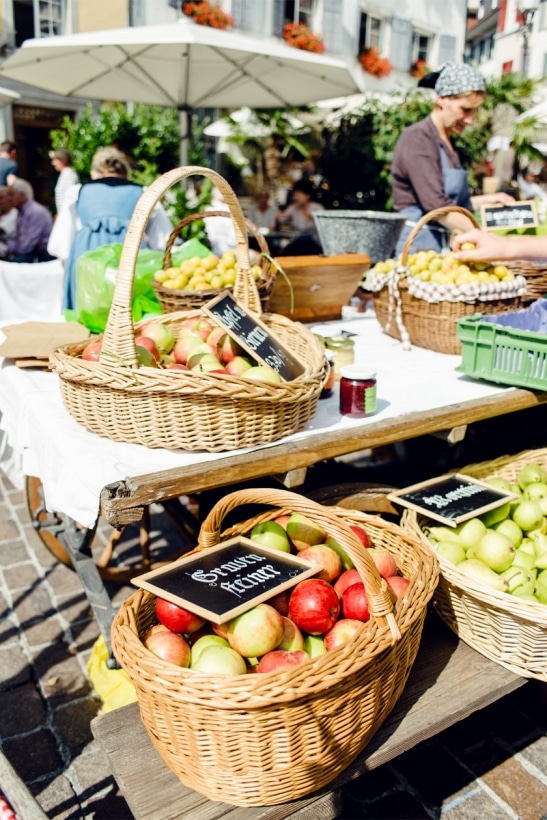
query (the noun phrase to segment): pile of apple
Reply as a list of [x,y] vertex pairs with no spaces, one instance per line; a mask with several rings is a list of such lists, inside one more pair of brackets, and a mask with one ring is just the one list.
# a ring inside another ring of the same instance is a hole
[[[422,281],[440,284],[458,285],[509,281],[515,278],[513,270],[502,264],[480,262],[464,263],[455,258],[452,252],[445,254],[430,250],[421,250],[408,255],[407,262],[408,273]],[[393,258],[376,263],[371,272],[386,275],[400,264],[400,256],[397,260]]]
[[[165,288],[191,291],[232,288],[236,280],[236,253],[228,249],[219,257],[212,253],[205,257],[196,256],[182,261],[178,267],[172,267],[156,271],[153,278]],[[262,269],[260,265],[253,265],[250,272],[256,282],[262,277]]]
[[[150,321],[138,330],[135,340],[138,363],[142,366],[174,370],[203,372],[242,377],[246,379],[280,383],[282,377],[272,368],[258,363],[222,328],[203,316],[198,315],[186,319],[179,325],[177,336],[168,325],[157,321]],[[82,351],[81,358],[90,361],[98,361],[101,353],[102,339],[90,342]]]
[[[282,668],[297,665],[337,648],[354,636],[370,618],[365,586],[346,551],[324,529],[302,514],[294,513],[256,524],[249,535],[252,540],[265,546],[285,552],[298,553],[299,557],[321,569],[317,574],[276,595],[221,625],[208,622],[182,607],[157,596],[155,606],[158,623],[150,627],[141,637],[146,648],[165,661],[206,674],[231,675],[272,672]],[[358,525],[350,525],[390,589],[394,601],[403,595],[410,582],[399,573],[393,555],[387,550],[373,546],[366,531]]]
[[428,527],[428,537],[438,553],[457,566],[459,571],[470,578],[486,584],[498,591],[508,593],[526,601],[547,604],[547,473],[541,465],[529,462],[518,472],[516,485],[501,477],[490,478],[487,483],[511,491],[518,495],[518,499],[465,522],[455,528],[432,526]]

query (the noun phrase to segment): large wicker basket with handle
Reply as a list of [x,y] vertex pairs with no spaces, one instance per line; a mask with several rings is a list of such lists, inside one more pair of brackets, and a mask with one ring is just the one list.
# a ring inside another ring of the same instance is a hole
[[[153,281],[153,288],[162,307],[165,312],[170,312],[200,308],[205,303],[218,295],[221,291],[217,289],[197,290],[182,290],[166,287],[158,281]],[[261,277],[256,282],[261,304],[262,311],[266,312],[268,308],[268,302],[274,287],[277,269],[270,261],[269,249],[264,237],[250,220],[245,219],[245,226],[254,237],[260,249],[260,258],[258,263],[262,269]],[[188,215],[175,226],[169,237],[164,254],[162,269],[166,270],[171,267],[172,261],[171,254],[175,240],[183,228],[197,220],[210,217],[231,218],[230,211],[216,211],[202,212]]]
[[[504,592],[499,592],[484,584],[473,581],[448,560],[435,552],[438,558],[441,572],[433,603],[440,616],[459,637],[478,652],[518,675],[547,682],[547,605],[524,600]],[[526,463],[537,463],[547,469],[547,449],[524,451],[516,455],[468,466],[457,471],[481,480],[499,477],[507,479],[511,484],[515,483],[519,472]],[[418,538],[434,552],[427,535],[431,521],[411,510],[405,510],[401,520],[403,529]]]
[[521,305],[521,296],[525,293],[526,283],[520,276],[512,283],[455,286],[451,285],[436,286],[407,277],[407,263],[411,246],[418,233],[427,223],[451,212],[463,213],[476,228],[478,224],[472,213],[458,206],[451,206],[433,210],[420,219],[407,237],[401,255],[401,263],[377,288],[369,273],[364,286],[372,290],[376,317],[387,334],[402,341],[407,348],[412,344],[439,352],[456,355],[461,352],[461,343],[457,336],[457,323],[459,318],[481,312],[496,314],[518,309]]
[[[349,553],[366,587],[373,616],[351,640],[334,650],[296,666],[265,674],[251,674],[228,677],[204,674],[166,663],[145,649],[140,637],[155,621],[155,597],[150,593],[139,590],[124,603],[113,621],[112,640],[115,655],[136,686],[142,720],[158,753],[184,784],[212,799],[243,806],[279,804],[307,794],[329,783],[360,753],[392,709],[404,687],[419,646],[427,606],[437,581],[438,568],[435,558],[427,548],[399,528],[375,516],[335,507],[326,507],[287,491],[255,489],[230,493],[214,507],[202,525],[198,549],[205,549],[235,535],[249,534],[254,524],[291,512],[303,513],[324,528]],[[352,522],[364,527],[375,545],[391,552],[401,572],[411,583],[395,605],[369,556],[349,527]],[[246,504],[267,504],[267,511],[221,532],[223,520],[229,512]]]
[[[99,362],[83,360],[81,356],[85,343],[59,348],[50,357],[51,367],[59,374],[63,400],[69,412],[81,424],[96,433],[118,441],[138,443],[151,447],[217,451],[234,449],[267,443],[300,430],[314,415],[326,372],[323,350],[317,338],[302,325],[276,314],[264,314],[263,321],[275,335],[305,366],[303,373],[293,380],[276,383],[252,381],[222,374],[199,373],[138,366],[131,310],[131,295],[137,254],[147,221],[153,208],[169,187],[195,173],[211,178],[221,191],[229,207],[237,240],[237,269],[233,295],[250,313],[260,316],[260,303],[257,288],[251,275],[244,217],[234,192],[221,176],[207,168],[190,166],[175,169],[158,178],[142,195],[133,214],[124,244]],[[184,319],[199,315],[199,311],[169,313],[160,319],[177,334]]]

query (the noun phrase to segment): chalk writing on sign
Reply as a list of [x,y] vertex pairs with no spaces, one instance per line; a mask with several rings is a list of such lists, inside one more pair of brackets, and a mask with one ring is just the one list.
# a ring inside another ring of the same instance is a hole
[[213,547],[195,552],[169,565],[134,578],[132,583],[189,610],[214,623],[220,624],[285,590],[321,570],[317,566],[313,566],[296,556],[263,546],[242,535]]
[[516,498],[514,493],[462,474],[456,474],[431,479],[391,493],[386,497],[393,502],[409,508],[454,527],[466,520],[494,509]]

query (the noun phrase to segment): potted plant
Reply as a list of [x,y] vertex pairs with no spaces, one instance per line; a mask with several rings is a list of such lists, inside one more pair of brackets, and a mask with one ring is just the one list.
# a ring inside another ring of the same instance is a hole
[[425,59],[417,59],[411,64],[410,71],[411,76],[412,76],[419,80],[429,73],[430,73],[430,69]]
[[285,24],[283,31],[283,37],[286,43],[290,46],[315,53],[323,53],[325,50],[325,46],[321,36],[314,34],[304,23],[289,23]]
[[197,0],[194,2],[183,2],[182,9],[183,13],[193,19],[197,24],[222,29],[232,28],[233,24],[233,19],[218,6],[212,5],[206,0]]
[[365,49],[359,56],[359,61],[364,71],[376,77],[381,78],[388,75],[394,67],[386,57],[381,57],[378,51],[375,47],[370,47]]

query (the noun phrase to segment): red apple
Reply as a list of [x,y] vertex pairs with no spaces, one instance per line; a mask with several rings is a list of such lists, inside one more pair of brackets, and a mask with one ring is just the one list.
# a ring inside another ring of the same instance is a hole
[[283,616],[288,616],[288,610],[289,602],[291,591],[289,590],[284,590],[276,595],[269,599],[268,599],[267,603],[275,608]]
[[135,338],[135,344],[145,348],[151,352],[157,362],[161,361],[161,355],[154,341],[150,338],[146,336],[140,335]]
[[171,631],[163,624],[159,623],[149,627],[143,635],[142,638],[143,643],[145,643],[148,637],[156,632],[167,631]]
[[[204,341],[200,341],[198,344],[193,346],[188,352],[187,359],[184,363],[190,368],[197,364],[200,359],[198,358],[206,355],[213,357],[217,362],[219,367],[223,367],[218,359],[214,347]],[[188,337],[192,339],[196,337]]]
[[177,363],[186,364],[189,356],[194,347],[201,344],[203,340],[197,335],[188,334],[178,339],[174,347],[173,352],[174,359]]
[[291,514],[287,514],[285,515],[281,515],[273,520],[281,526],[286,530],[286,527],[287,523],[291,517]]
[[355,619],[343,618],[337,621],[332,628],[324,637],[324,643],[327,651],[331,651],[335,649],[348,641],[358,632],[362,629],[363,621]]
[[214,345],[216,347],[225,334],[225,329],[219,326],[215,326],[207,337],[206,339],[207,343]]
[[368,621],[370,617],[367,598],[363,582],[352,585],[346,588],[342,595],[341,604],[342,612],[344,618],[352,619],[356,619],[360,621]]
[[205,619],[201,618],[184,608],[158,596],[156,600],[156,613],[158,620],[174,632],[181,633],[191,633],[196,631],[202,627],[205,623]]
[[226,371],[231,375],[241,377],[246,370],[252,368],[252,362],[248,358],[241,356],[237,356],[226,365]]
[[397,575],[397,566],[393,555],[385,549],[370,547],[367,554],[371,557],[375,564],[381,577],[386,578]]
[[277,646],[276,649],[292,652],[299,650],[304,651],[304,638],[298,626],[288,617],[282,616],[284,631],[283,638]]
[[184,321],[182,326],[191,329],[193,333],[199,335],[204,342],[215,327],[203,316],[198,317],[193,317]]
[[153,340],[156,346],[159,351],[168,353],[173,349],[175,342],[175,337],[173,332],[169,326],[162,322],[154,321],[149,322],[140,329],[140,334]]
[[396,575],[385,579],[394,600],[397,600],[401,597],[408,587],[410,582],[405,578],[401,576]]
[[332,549],[324,544],[318,544],[299,551],[299,557],[313,565],[321,567],[321,570],[315,577],[331,583],[339,577],[342,570],[342,563],[339,555]]
[[287,667],[299,665],[305,661],[309,660],[309,656],[303,650],[293,651],[273,650],[263,656],[256,667],[256,673],[269,673]]
[[262,603],[234,618],[228,623],[227,638],[231,647],[243,657],[248,658],[259,657],[276,648],[282,640],[284,633],[283,619],[280,613],[270,605]]
[[214,633],[219,636],[223,638],[228,639],[228,622],[219,625],[212,623],[211,625]]
[[340,605],[337,593],[331,585],[322,579],[307,579],[297,584],[291,595],[289,603],[289,618],[303,631],[312,635],[322,634],[328,631],[334,624],[338,618],[340,611]]
[[168,364],[165,369],[180,370],[187,371],[190,369],[185,365],[180,363],[174,362],[175,363]]
[[156,368],[159,366],[153,352],[148,349],[148,347],[145,347],[137,343],[136,348],[135,347],[138,362],[140,366],[147,367],[152,367]]
[[245,354],[244,350],[230,335],[225,333],[220,339],[217,344],[218,355],[224,364],[227,364],[237,357]]
[[99,361],[101,350],[102,344],[102,340],[92,342],[87,345],[82,352],[81,358],[87,361]]
[[354,584],[359,583],[363,583],[361,578],[357,570],[354,568],[343,572],[334,584],[334,588],[340,598],[341,598],[345,589]]
[[190,662],[191,653],[190,646],[183,636],[174,632],[168,630],[166,631],[157,631],[148,636],[144,642],[146,648],[165,661],[169,662],[181,667],[188,667]]
[[369,548],[371,545],[371,541],[366,531],[361,527],[353,524],[349,526],[352,531],[366,548]]

